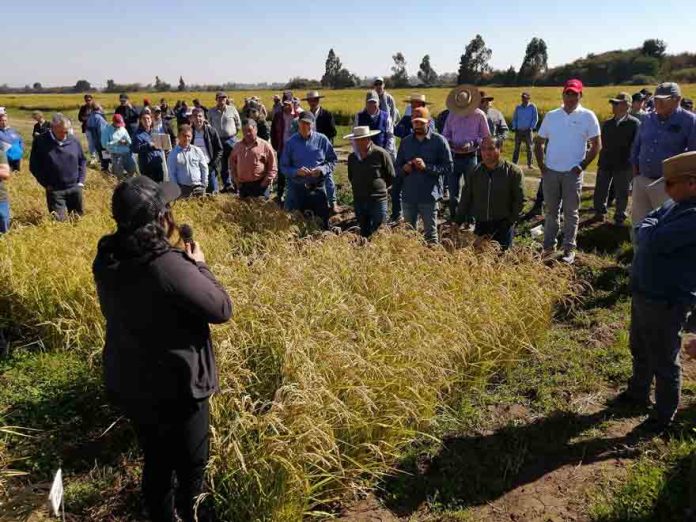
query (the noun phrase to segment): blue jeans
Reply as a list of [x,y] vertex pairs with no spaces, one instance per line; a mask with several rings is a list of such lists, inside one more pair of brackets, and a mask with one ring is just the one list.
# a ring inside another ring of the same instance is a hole
[[[454,155],[454,163],[452,172],[448,176],[449,203],[450,213],[450,219],[454,220],[457,210],[461,191],[468,180],[469,176],[479,162],[475,153],[467,154]],[[464,184],[461,183],[463,177]]]
[[216,194],[219,190],[219,186],[218,182],[216,169],[212,168],[209,168],[208,184],[206,192],[210,194]]
[[337,199],[336,194],[336,187],[335,182],[333,177],[333,173],[329,173],[325,178],[324,185],[327,196],[328,202],[331,207],[336,204]]
[[474,233],[478,236],[486,236],[500,244],[503,250],[506,250],[510,248],[512,244],[514,236],[514,225],[508,220],[499,220],[495,221],[477,221],[475,227]]
[[238,194],[241,199],[252,197],[262,197],[266,199],[270,198],[270,186],[263,187],[261,184],[261,180],[257,181],[238,183]]
[[671,421],[675,414],[680,400],[681,378],[681,368],[679,356],[681,345],[679,333],[687,318],[689,306],[681,304],[670,304],[653,300],[634,292],[632,296],[630,335],[630,347],[633,365],[633,372],[628,389],[628,394],[634,398],[648,400],[652,380],[655,379],[655,411],[659,420],[665,422]]
[[11,216],[10,209],[9,201],[0,201],[0,234],[5,233],[9,230]]
[[136,172],[136,164],[133,158],[133,155],[129,153],[111,153],[112,169],[112,173],[119,179],[124,178],[124,173],[130,176],[134,175]]
[[310,188],[296,183],[290,182],[287,186],[287,193],[285,203],[286,210],[291,211],[298,211],[302,212],[311,211],[313,214],[321,219],[323,228],[328,230],[329,210],[328,201],[324,185],[322,184]]
[[366,201],[354,201],[354,208],[357,220],[360,227],[361,236],[366,237],[370,236],[382,225],[386,222],[387,214],[387,200],[379,201],[368,200]]
[[437,218],[437,202],[427,203],[412,203],[402,202],[405,221],[415,229],[419,215],[423,221],[425,239],[430,243],[438,243]]
[[232,137],[222,142],[223,147],[223,151],[221,167],[221,171],[220,173],[223,185],[223,188],[228,189],[232,187],[234,183],[230,176],[229,169],[229,157],[235,144],[237,141],[236,137]]

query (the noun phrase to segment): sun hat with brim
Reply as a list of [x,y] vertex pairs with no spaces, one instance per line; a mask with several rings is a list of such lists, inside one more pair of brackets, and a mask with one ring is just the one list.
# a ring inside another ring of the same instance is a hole
[[616,104],[621,103],[625,103],[630,105],[632,102],[632,96],[626,92],[620,92],[614,97],[609,100],[609,103]]
[[114,191],[112,198],[112,215],[120,229],[132,230],[157,220],[165,209],[167,204],[171,203],[181,196],[181,190],[178,184],[171,182],[157,183],[146,176],[136,176],[120,183]]
[[459,85],[450,91],[447,98],[446,103],[447,108],[454,114],[465,116],[469,115],[475,111],[480,105],[480,94],[477,88],[472,85]]
[[426,105],[430,103],[426,101],[426,96],[423,94],[419,94],[415,93],[408,96],[410,97],[404,100],[405,103],[418,102],[422,103]]
[[356,140],[357,139],[368,138],[379,134],[382,132],[379,130],[371,130],[369,126],[357,126],[352,128],[353,132],[345,136],[344,135],[344,139]]
[[485,91],[480,91],[481,99],[481,101],[493,101],[494,99],[494,97],[492,96],[486,95]]
[[696,177],[696,151],[690,151],[665,159],[662,164],[663,174],[664,179],[668,180],[685,177]]
[[311,91],[307,92],[305,97],[300,100],[305,101],[307,101],[311,99],[317,99],[324,98],[324,95],[322,95],[317,91]]

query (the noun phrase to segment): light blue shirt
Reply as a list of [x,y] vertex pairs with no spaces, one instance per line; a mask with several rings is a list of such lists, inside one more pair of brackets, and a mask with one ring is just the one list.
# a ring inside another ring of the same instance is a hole
[[512,129],[522,131],[535,129],[538,123],[538,111],[536,107],[533,103],[529,103],[526,107],[521,104],[517,105],[514,112],[512,122]]
[[[323,183],[324,177],[333,173],[337,161],[337,157],[332,145],[326,136],[313,130],[307,140],[298,133],[291,136],[284,146],[280,162],[281,171],[291,183],[302,185],[311,185]],[[320,168],[321,172],[320,177],[313,177],[297,176],[297,171],[303,167],[310,169]]]
[[167,161],[167,165],[170,181],[185,186],[198,186],[207,187],[209,175],[207,161],[205,155],[201,149],[195,145],[191,145],[184,150],[180,145],[176,145],[169,155]]

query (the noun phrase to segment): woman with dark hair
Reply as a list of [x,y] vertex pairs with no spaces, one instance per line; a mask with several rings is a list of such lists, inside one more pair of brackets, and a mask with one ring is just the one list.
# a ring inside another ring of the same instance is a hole
[[165,169],[165,158],[164,151],[155,145],[152,138],[153,122],[151,112],[144,110],[139,117],[140,123],[138,129],[134,135],[132,140],[131,151],[135,154],[137,154],[138,166],[140,173],[156,182],[160,182],[164,181]]
[[[218,388],[217,371],[211,343],[209,323],[224,323],[231,317],[232,303],[226,292],[207,267],[202,250],[196,243],[187,242],[182,250],[171,245],[171,240],[177,230],[169,204],[180,196],[180,188],[174,183],[158,184],[146,177],[140,176],[124,181],[116,187],[112,200],[112,214],[117,226],[116,232],[100,239],[93,269],[101,309],[106,319],[106,340],[103,356],[105,385],[110,398],[123,410],[133,423],[144,457],[142,485],[146,506],[153,521],[195,520],[195,500],[202,492],[209,445],[209,398]],[[197,514],[199,521],[210,520],[200,507]],[[172,486],[175,473],[177,487]]]

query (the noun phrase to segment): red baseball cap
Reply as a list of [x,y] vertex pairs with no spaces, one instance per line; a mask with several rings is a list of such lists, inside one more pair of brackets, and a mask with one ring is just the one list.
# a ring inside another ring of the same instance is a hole
[[119,114],[114,114],[112,121],[115,126],[125,126],[125,122],[123,116]]
[[577,79],[570,79],[565,82],[563,92],[569,91],[574,92],[580,94],[583,92],[583,84],[581,80]]

